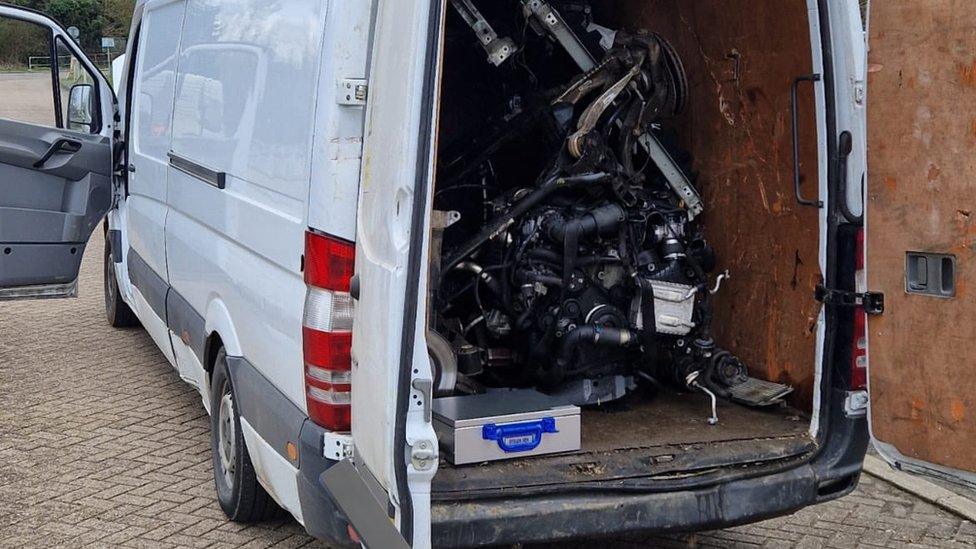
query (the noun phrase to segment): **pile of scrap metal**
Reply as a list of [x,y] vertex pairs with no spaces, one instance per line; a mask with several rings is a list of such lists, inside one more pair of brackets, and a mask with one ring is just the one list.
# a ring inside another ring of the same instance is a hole
[[[483,68],[509,95],[481,100],[487,113],[471,134],[448,141],[439,163],[435,213],[432,320],[429,338],[439,395],[475,393],[486,387],[534,387],[578,405],[596,405],[620,399],[640,384],[666,382],[711,395],[713,423],[715,396],[758,407],[780,402],[792,388],[749,377],[745,366],[730,352],[717,348],[710,333],[711,300],[729,273],[709,279],[718,262],[695,220],[705,208],[680,159],[688,157],[659,126],[681,110],[689,91],[681,60],[668,42],[652,31],[616,32],[594,23],[590,4],[579,1],[512,0],[486,3],[484,10],[513,15],[520,40],[501,36],[471,0],[451,0],[469,42],[483,49],[488,59]],[[527,146],[540,168],[502,165]]]

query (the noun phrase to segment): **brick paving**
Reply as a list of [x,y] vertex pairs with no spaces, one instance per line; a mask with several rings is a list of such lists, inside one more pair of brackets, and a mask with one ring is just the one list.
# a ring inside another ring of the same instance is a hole
[[[102,239],[98,231],[85,258],[79,299],[0,303],[0,547],[64,546],[69,547],[320,547],[292,520],[245,526],[227,522],[216,503],[212,485],[207,417],[195,391],[183,383],[142,330],[112,330],[104,321],[101,284]],[[632,548],[655,547],[813,548],[818,547],[976,547],[976,527],[879,481],[866,477],[855,494],[836,502],[804,510],[792,516],[717,532],[665,537],[635,537],[549,546],[564,549],[599,546]]]

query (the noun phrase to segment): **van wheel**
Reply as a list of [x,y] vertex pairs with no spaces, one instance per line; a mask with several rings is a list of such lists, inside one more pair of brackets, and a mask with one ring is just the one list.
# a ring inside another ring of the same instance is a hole
[[103,289],[107,319],[110,325],[117,328],[139,326],[139,320],[131,309],[123,300],[119,291],[112,255],[110,242],[106,238],[103,265]]
[[228,371],[225,351],[222,347],[217,353],[211,383],[211,438],[213,471],[218,501],[223,511],[230,520],[237,522],[250,522],[266,520],[281,516],[282,511],[258,481],[244,441],[235,395]]

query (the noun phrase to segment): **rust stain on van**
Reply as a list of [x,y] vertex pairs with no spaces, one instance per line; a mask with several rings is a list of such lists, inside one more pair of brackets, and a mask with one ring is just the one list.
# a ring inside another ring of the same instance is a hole
[[956,422],[962,422],[965,417],[966,408],[963,402],[959,400],[953,400],[950,405],[950,412],[952,419]]
[[974,61],[968,65],[961,65],[959,70],[961,83],[966,86],[976,87],[976,61]]
[[941,174],[941,170],[938,166],[934,164],[930,164],[928,170],[927,177],[928,181],[932,182],[936,180]]
[[893,177],[887,176],[889,177],[885,177],[884,182],[885,186],[889,191],[893,191],[897,190],[897,180]]
[[918,398],[913,398],[910,403],[910,418],[913,422],[920,423],[924,422],[925,402]]

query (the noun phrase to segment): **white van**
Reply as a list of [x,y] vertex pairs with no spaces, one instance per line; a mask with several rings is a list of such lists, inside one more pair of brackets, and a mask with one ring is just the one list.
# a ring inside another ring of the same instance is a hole
[[[313,535],[341,546],[475,546],[639,532],[689,531],[758,521],[848,494],[855,488],[869,439],[894,467],[976,484],[976,414],[971,284],[976,230],[971,186],[974,100],[970,36],[976,13],[960,2],[882,2],[872,7],[869,58],[859,0],[623,1],[593,0],[277,1],[139,0],[118,95],[58,23],[25,8],[0,5],[0,26],[25,26],[52,50],[51,112],[42,120],[5,113],[0,122],[0,297],[73,297],[85,242],[106,218],[105,295],[108,320],[117,327],[142,325],[210,412],[217,499],[231,521],[261,520],[285,509]],[[486,394],[501,406],[514,388],[565,401],[579,425],[575,450],[547,453],[542,442],[575,435],[550,419],[474,425],[474,445],[492,454],[464,465],[441,402]],[[86,74],[67,74],[69,56]],[[735,384],[714,381],[731,370]]]

